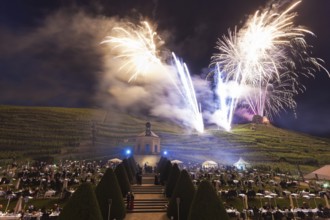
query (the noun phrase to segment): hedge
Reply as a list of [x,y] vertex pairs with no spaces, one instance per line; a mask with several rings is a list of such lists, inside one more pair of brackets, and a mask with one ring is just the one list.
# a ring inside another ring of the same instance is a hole
[[219,197],[218,197],[214,188],[209,181],[205,180],[203,180],[199,185],[198,189],[195,195],[190,209],[189,216],[188,220],[220,220],[218,219],[225,220],[229,220],[229,217]]
[[74,220],[101,220],[103,219],[98,202],[91,184],[89,183],[82,183],[77,189],[70,198],[64,207],[59,216],[58,220],[69,220],[67,219]]
[[110,211],[111,215],[110,214],[110,219],[123,220],[126,214],[126,210],[123,198],[119,184],[116,176],[111,168],[110,168],[106,170],[106,171],[100,182],[98,184],[95,190],[96,195],[101,212],[104,220],[108,220],[109,199],[112,199],[112,203]]

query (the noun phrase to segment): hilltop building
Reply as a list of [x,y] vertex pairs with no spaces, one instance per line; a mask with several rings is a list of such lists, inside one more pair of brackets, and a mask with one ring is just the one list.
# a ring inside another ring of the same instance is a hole
[[136,137],[136,142],[134,146],[134,154],[137,155],[159,155],[161,151],[160,141],[160,137],[154,133],[151,129],[151,123],[149,122],[146,123],[146,131],[140,134]]

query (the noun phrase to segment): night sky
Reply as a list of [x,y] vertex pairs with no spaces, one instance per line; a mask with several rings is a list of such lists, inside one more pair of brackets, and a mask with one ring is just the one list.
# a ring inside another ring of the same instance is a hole
[[[186,0],[80,0],[2,0],[0,10],[0,104],[43,106],[88,107],[102,106],[102,101],[106,95],[100,88],[103,70],[102,59],[103,55],[99,43],[107,34],[110,30],[114,21],[126,21],[137,22],[145,19],[157,25],[157,32],[164,39],[166,49],[173,51],[185,61],[194,75],[200,75],[210,62],[210,57],[217,51],[213,48],[218,38],[227,34],[228,28],[241,27],[247,18],[257,10],[264,7],[267,2],[263,0],[214,0],[210,1]],[[298,104],[296,119],[290,110],[281,114],[274,122],[278,126],[315,135],[330,137],[330,79],[325,72],[317,73],[315,79],[310,78],[301,80],[308,90],[295,98]],[[308,43],[314,46],[312,54],[325,60],[325,67],[330,71],[330,46],[328,42],[330,38],[330,0],[305,0],[295,9],[298,13],[297,24],[305,26],[314,33],[317,37],[307,37]]]

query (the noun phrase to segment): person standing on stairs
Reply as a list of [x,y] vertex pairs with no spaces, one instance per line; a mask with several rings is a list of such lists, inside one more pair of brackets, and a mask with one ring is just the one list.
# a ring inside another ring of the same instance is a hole
[[132,209],[131,208],[131,198],[132,200],[131,192],[128,192],[126,198],[127,204],[126,205],[128,210]]
[[134,208],[134,194],[135,193],[131,192],[130,197],[130,210],[133,210]]

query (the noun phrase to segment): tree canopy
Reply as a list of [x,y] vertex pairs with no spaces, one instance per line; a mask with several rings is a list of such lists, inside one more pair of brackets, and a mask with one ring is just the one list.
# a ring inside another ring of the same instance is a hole
[[229,217],[219,197],[218,197],[214,188],[209,181],[205,180],[200,183],[197,191],[195,195],[192,203],[190,209],[188,220],[220,220],[218,219],[225,220],[229,220]]
[[174,217],[174,220],[178,219],[177,205],[178,197],[180,201],[179,204],[179,210],[180,220],[187,220],[190,208],[190,206],[194,196],[195,190],[194,186],[190,177],[187,171],[186,170],[182,170],[171,197],[167,211],[167,215],[169,218]]
[[126,210],[123,198],[119,184],[116,176],[111,168],[110,168],[106,170],[106,171],[100,182],[98,184],[95,190],[96,195],[98,203],[99,203],[100,209],[104,220],[108,220],[109,203],[109,199],[111,199],[112,200],[110,212],[111,213],[110,218],[111,219],[115,219],[119,220],[124,219],[124,218],[126,214]]
[[166,197],[170,198],[171,197],[176,184],[180,174],[180,171],[177,164],[174,164],[170,172],[167,183],[166,184],[166,190],[165,188]]
[[126,196],[127,194],[127,193],[131,191],[131,187],[127,174],[126,170],[123,164],[121,163],[115,168],[115,172],[120,188],[121,188],[122,196]]
[[70,198],[64,207],[60,214],[58,219],[61,220],[101,220],[103,219],[95,194],[94,189],[93,189],[91,184],[89,183],[82,183],[77,189]]

